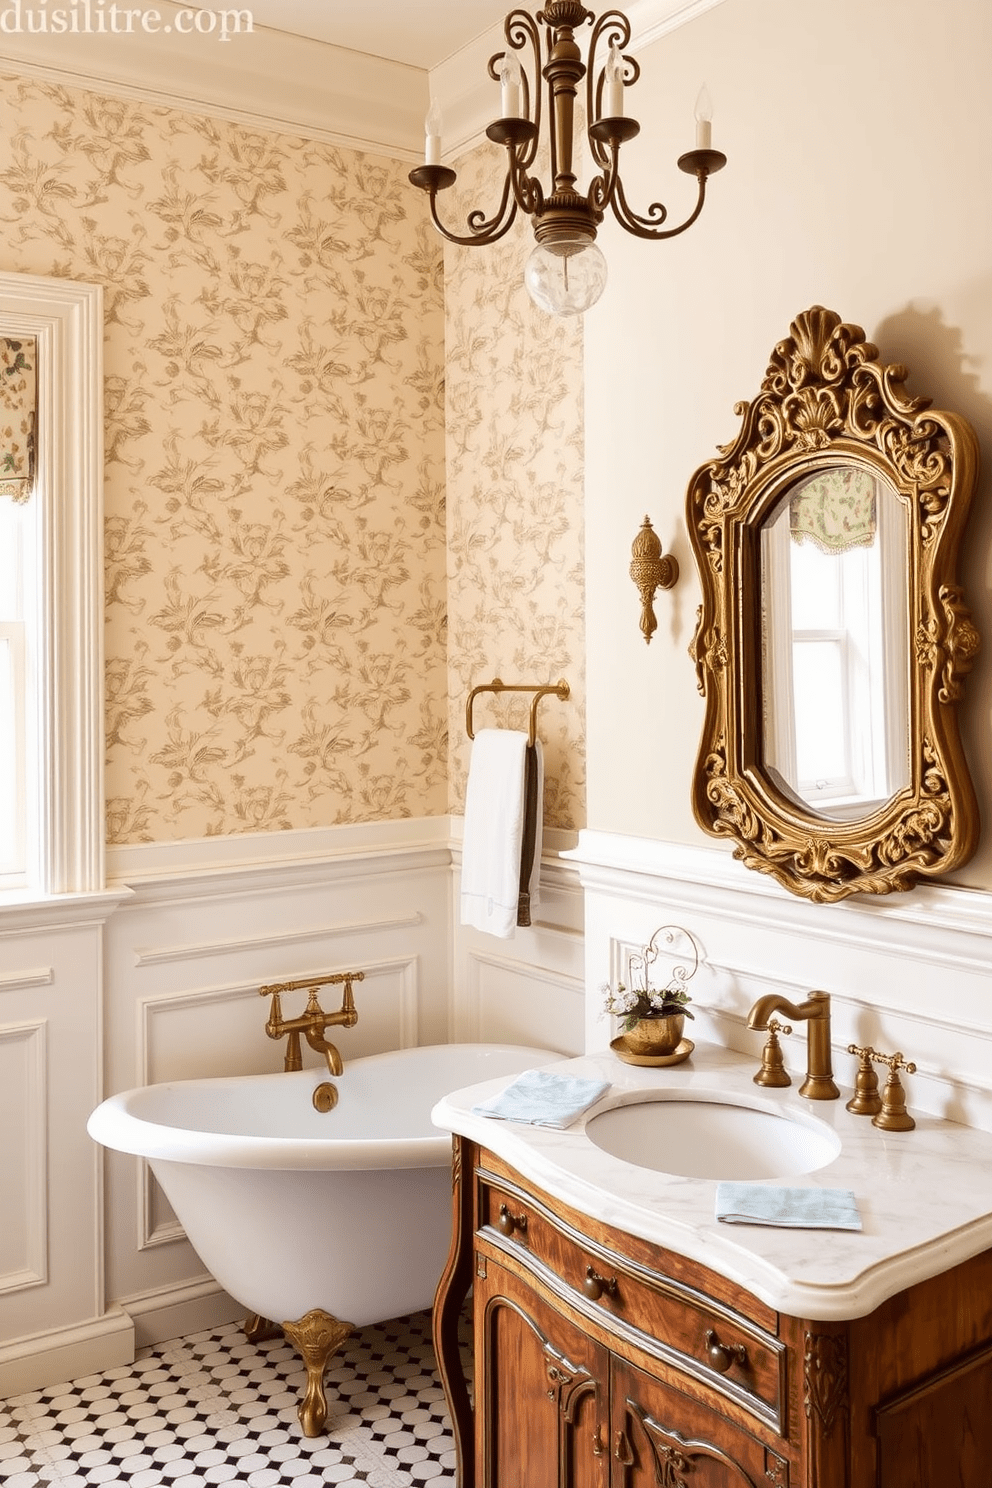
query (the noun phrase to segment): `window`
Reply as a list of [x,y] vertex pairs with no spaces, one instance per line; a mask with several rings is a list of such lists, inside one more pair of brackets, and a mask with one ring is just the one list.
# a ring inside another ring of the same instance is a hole
[[47,894],[101,891],[104,873],[103,783],[102,388],[102,291],[100,287],[28,275],[0,274],[0,333],[38,340],[38,406],[35,487],[28,503],[19,507],[4,497],[0,506],[0,733],[0,888]]
[[26,760],[36,752],[28,739],[25,601],[24,582],[30,560],[34,510],[30,504],[18,505],[9,497],[0,497],[0,889],[27,884],[27,803]]
[[[839,819],[863,817],[908,783],[909,724],[905,636],[907,627],[905,586],[901,576],[908,574],[905,511],[894,491],[868,472],[830,470],[793,490],[762,529],[762,574],[765,633],[777,639],[763,654],[763,702],[766,763],[793,793],[824,816]],[[824,524],[819,508],[826,493],[845,520]],[[808,492],[812,499],[806,517],[796,509]],[[861,512],[855,514],[850,489],[856,486]],[[882,582],[886,574],[900,576],[895,584]]]

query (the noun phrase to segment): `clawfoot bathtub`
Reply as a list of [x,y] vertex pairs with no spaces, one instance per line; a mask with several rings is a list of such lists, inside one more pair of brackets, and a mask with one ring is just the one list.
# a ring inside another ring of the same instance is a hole
[[257,1319],[276,1319],[303,1356],[308,1382],[299,1413],[305,1435],[320,1435],[327,1414],[322,1380],[326,1362],[355,1328],[429,1307],[447,1255],[451,1220],[450,1137],[431,1125],[430,1110],[450,1090],[546,1064],[562,1057],[547,1049],[485,1044],[455,1044],[406,1049],[353,1060],[344,1066],[336,1108],[323,1114],[312,1106],[313,1091],[327,1077],[324,1068],[256,1076],[170,1082],[131,1090],[104,1101],[91,1115],[87,1131],[101,1145],[146,1158],[205,1267]]

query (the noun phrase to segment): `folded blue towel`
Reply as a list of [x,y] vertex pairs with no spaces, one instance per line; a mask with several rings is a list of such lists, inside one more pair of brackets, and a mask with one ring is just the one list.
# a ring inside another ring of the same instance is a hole
[[795,1187],[780,1187],[741,1182],[720,1182],[717,1187],[716,1202],[716,1218],[722,1222],[792,1228],[861,1230],[862,1226],[853,1191],[842,1189],[826,1189]]
[[560,1129],[564,1129],[609,1089],[609,1081],[565,1076],[542,1070],[524,1071],[500,1093],[473,1107],[473,1114]]

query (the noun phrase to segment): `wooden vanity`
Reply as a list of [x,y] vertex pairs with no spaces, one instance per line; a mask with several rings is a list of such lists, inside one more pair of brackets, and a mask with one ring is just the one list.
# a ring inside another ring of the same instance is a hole
[[[453,1238],[434,1308],[434,1342],[456,1437],[460,1488],[988,1488],[992,1481],[992,1251],[985,1251],[889,1297],[866,1316],[826,1322],[785,1314],[704,1265],[588,1216],[554,1197],[484,1145],[455,1134],[453,1150]],[[457,1343],[459,1319],[470,1288],[474,1299],[474,1385],[470,1394]],[[810,1248],[831,1243],[822,1232],[807,1232]]]

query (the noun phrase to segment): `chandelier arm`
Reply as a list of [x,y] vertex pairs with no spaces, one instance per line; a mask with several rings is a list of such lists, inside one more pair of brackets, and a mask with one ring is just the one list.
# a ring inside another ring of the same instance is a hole
[[527,174],[520,162],[511,158],[511,162],[506,182],[512,186],[515,205],[528,216],[540,215],[544,209],[544,191],[538,179]]
[[602,174],[594,177],[590,183],[587,195],[587,199],[592,210],[601,218],[614,203],[615,193],[619,191],[622,195],[622,184],[619,177],[619,148],[615,143],[608,147],[600,146],[606,158],[601,163],[603,167]]
[[516,199],[510,198],[510,177],[508,172],[498,210],[486,221],[480,208],[468,214],[467,223],[470,230],[468,235],[459,234],[446,227],[439,218],[436,207],[437,188],[429,190],[430,215],[434,226],[447,241],[462,246],[486,245],[498,241],[509,229],[515,219],[518,205]]
[[667,208],[660,203],[653,203],[645,216],[635,213],[627,203],[621,180],[617,177],[614,192],[610,204],[617,219],[624,228],[636,236],[647,239],[660,240],[676,236],[688,229],[698,218],[704,206],[707,176],[701,172],[698,176],[698,195],[695,207],[689,216],[678,226],[663,229],[659,226],[668,218]]

